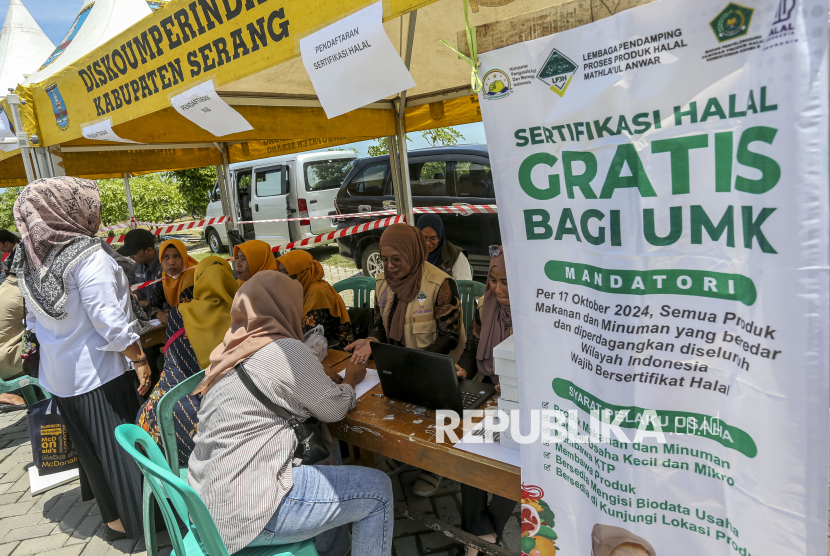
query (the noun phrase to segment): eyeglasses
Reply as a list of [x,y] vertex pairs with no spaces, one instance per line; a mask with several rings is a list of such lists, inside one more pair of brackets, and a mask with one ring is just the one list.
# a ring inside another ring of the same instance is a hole
[[501,245],[492,245],[490,246],[489,247],[489,255],[492,257],[497,257],[501,255],[503,251],[503,249]]
[[397,255],[390,258],[381,257],[381,261],[384,266],[391,264],[395,266],[400,266],[403,261],[402,257]]

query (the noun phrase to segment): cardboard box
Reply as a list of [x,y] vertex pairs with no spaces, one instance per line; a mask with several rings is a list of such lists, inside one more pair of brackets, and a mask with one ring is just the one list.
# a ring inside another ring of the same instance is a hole
[[494,368],[495,373],[500,377],[509,377],[518,378],[517,370],[515,358],[515,351],[513,334],[501,343],[493,348]]
[[501,398],[507,400],[505,401],[519,402],[519,397],[518,382],[517,378],[504,376],[499,376],[499,379],[501,387]]

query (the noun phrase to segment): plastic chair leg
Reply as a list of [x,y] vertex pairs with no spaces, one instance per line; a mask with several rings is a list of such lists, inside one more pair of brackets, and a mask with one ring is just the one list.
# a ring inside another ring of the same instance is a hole
[[155,514],[155,499],[152,491],[145,478],[143,488],[143,505],[144,529],[145,543],[147,556],[158,556],[158,551],[156,539]]

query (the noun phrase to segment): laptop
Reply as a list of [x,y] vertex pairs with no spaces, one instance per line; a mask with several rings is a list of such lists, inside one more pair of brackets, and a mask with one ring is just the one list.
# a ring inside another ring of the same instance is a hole
[[447,355],[426,352],[404,347],[372,342],[372,353],[384,395],[389,398],[435,410],[451,410],[461,415],[464,409],[477,409],[496,392],[494,385],[458,379],[453,358]]

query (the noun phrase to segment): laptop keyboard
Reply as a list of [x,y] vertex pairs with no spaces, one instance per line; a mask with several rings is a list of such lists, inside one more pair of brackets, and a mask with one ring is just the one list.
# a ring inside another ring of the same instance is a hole
[[476,392],[475,394],[461,391],[462,405],[465,410],[469,408],[482,396]]

